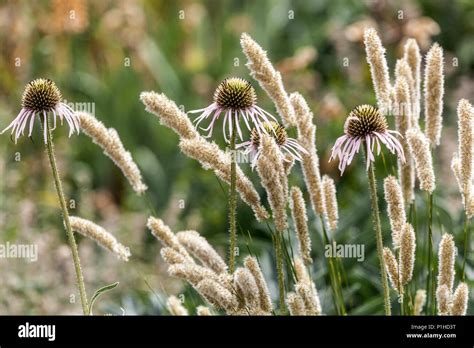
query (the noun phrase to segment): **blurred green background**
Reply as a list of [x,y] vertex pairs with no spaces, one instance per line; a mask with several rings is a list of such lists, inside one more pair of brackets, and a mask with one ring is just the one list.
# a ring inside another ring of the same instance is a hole
[[[305,96],[314,112],[322,174],[330,174],[337,182],[340,222],[335,238],[340,243],[365,244],[366,260],[344,259],[348,281],[345,294],[350,314],[382,314],[382,302],[364,166],[359,157],[341,178],[336,163],[328,163],[331,145],[342,132],[345,117],[350,109],[359,104],[375,102],[362,42],[363,27],[372,25],[379,31],[387,51],[389,66],[393,69],[406,37],[416,37],[424,54],[435,40],[445,48],[446,93],[442,144],[434,155],[438,185],[435,196],[435,244],[443,232],[454,233],[459,248],[458,263],[463,257],[462,242],[463,215],[460,195],[449,165],[457,145],[455,105],[460,98],[474,99],[474,3],[468,0],[422,1],[265,0],[259,1],[112,1],[62,0],[18,1],[0,0],[0,128],[5,128],[19,112],[24,85],[36,77],[46,77],[55,81],[68,102],[87,103],[97,117],[109,127],[114,127],[140,167],[149,187],[151,202],[158,215],[174,230],[197,229],[224,255],[227,241],[227,208],[225,191],[212,173],[202,170],[199,164],[179,152],[177,135],[159,124],[157,117],[146,112],[138,97],[141,91],[152,90],[164,93],[187,110],[202,108],[210,104],[215,87],[224,77],[239,76],[248,79],[258,87],[249,75],[239,43],[241,32],[247,32],[268,51],[269,57],[281,73],[288,92],[297,91]],[[133,258],[124,264],[89,240],[78,238],[88,293],[110,282],[120,281],[119,287],[102,298],[94,310],[99,314],[138,314],[164,314],[163,299],[170,293],[184,293],[187,307],[193,308],[202,302],[192,289],[166,276],[166,267],[159,254],[159,244],[145,228],[146,217],[151,213],[144,199],[135,195],[121,173],[90,139],[83,135],[68,138],[66,126],[55,130],[57,155],[67,194],[76,203],[71,213],[94,221],[114,233],[123,244],[130,246]],[[36,243],[39,247],[39,260],[35,263],[14,259],[0,259],[0,314],[57,314],[80,313],[79,299],[70,296],[75,293],[73,269],[38,126],[32,139],[22,138],[16,146],[6,133],[0,139],[0,243]],[[264,225],[255,223],[249,207],[239,204],[241,258],[250,251],[259,256],[274,297],[276,289],[271,238]],[[310,216],[314,261],[314,276],[325,314],[334,314],[318,220]],[[396,162],[387,153],[385,165],[379,160],[378,174],[381,178],[393,172]],[[419,231],[425,231],[426,197],[418,195]],[[260,88],[256,88],[260,105],[272,113],[276,112],[271,102]],[[303,186],[300,168],[296,166],[289,182]],[[472,290],[474,275],[472,252],[467,268]],[[388,220],[382,214],[387,246],[389,233]],[[246,166],[245,170],[260,189],[257,176]],[[418,259],[416,271],[423,268]],[[216,141],[223,146],[223,139],[217,137]]]

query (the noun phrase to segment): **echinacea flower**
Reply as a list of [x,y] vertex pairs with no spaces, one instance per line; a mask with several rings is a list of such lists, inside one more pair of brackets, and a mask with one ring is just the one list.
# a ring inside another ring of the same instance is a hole
[[[288,137],[287,133],[284,127],[278,123],[272,121],[261,124],[261,126],[266,134],[270,135],[275,141],[279,148],[282,159],[286,161],[297,160],[301,161],[301,153],[306,154],[308,153],[295,139]],[[250,154],[252,159],[251,165],[253,170],[257,162],[261,152],[261,148],[260,144],[261,140],[261,132],[257,127],[251,130],[251,137],[249,141],[237,145],[237,148],[245,148],[244,154]],[[288,155],[289,159],[285,156]]]
[[401,136],[399,132],[393,130],[389,130],[387,122],[385,118],[378,109],[370,105],[360,105],[353,109],[346,120],[344,127],[344,135],[338,138],[333,147],[330,161],[338,156],[340,162],[338,167],[342,175],[347,165],[351,163],[356,153],[358,153],[363,142],[364,142],[367,150],[367,171],[369,168],[370,163],[375,161],[374,152],[375,143],[377,146],[377,155],[379,155],[381,150],[380,141],[393,153],[397,155],[405,163],[404,153],[401,144],[393,134]]
[[[28,136],[31,137],[36,116],[42,117],[45,124],[47,119],[48,113],[52,112],[54,117],[54,125],[52,130],[56,129],[56,118],[59,116],[62,125],[63,119],[66,119],[70,129],[69,136],[75,131],[79,132],[79,122],[76,117],[74,111],[66,104],[62,102],[62,96],[60,91],[57,87],[54,82],[48,79],[38,78],[28,83],[22,97],[22,109],[16,118],[0,134],[2,134],[11,128],[12,130],[11,134],[15,133],[14,138],[16,144],[18,139],[23,134],[29,121],[29,131]],[[44,125],[44,142],[47,143],[47,129]]]
[[189,111],[189,113],[202,113],[195,120],[197,128],[203,120],[211,117],[211,121],[208,127],[202,130],[208,131],[207,137],[211,137],[216,122],[222,114],[224,114],[223,127],[224,141],[229,142],[234,124],[241,140],[243,140],[242,132],[240,126],[240,119],[243,119],[249,131],[251,130],[249,119],[253,124],[259,133],[263,129],[263,123],[268,123],[270,119],[276,121],[275,117],[261,108],[256,104],[257,100],[255,90],[249,82],[240,78],[233,77],[225,79],[221,82],[215,91],[213,101],[208,107],[201,109]]

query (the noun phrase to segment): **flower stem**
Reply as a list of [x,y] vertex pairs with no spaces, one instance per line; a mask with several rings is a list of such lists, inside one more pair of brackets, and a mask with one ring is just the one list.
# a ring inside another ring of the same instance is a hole
[[469,249],[468,247],[470,242],[469,241],[470,223],[471,219],[467,217],[465,218],[464,227],[464,255],[462,269],[462,281],[464,282],[466,281],[465,276],[465,270],[466,262],[468,255]]
[[83,275],[82,273],[78,251],[75,239],[71,227],[69,219],[69,215],[62,187],[54,153],[54,148],[48,119],[47,117],[44,126],[46,128],[47,136],[47,140],[46,147],[54,179],[56,189],[63,216],[68,242],[71,248],[79,292],[80,294],[81,302],[84,315],[89,315],[89,310],[87,296],[85,288]]
[[283,269],[283,263],[282,244],[281,242],[282,236],[278,230],[274,235],[274,243],[276,258],[276,263],[278,279],[279,291],[279,299],[280,315],[286,315],[285,296],[284,276]]
[[433,217],[433,193],[427,193],[428,199],[428,237],[427,241],[428,245],[427,261],[428,269],[428,273],[426,289],[428,295],[427,298],[427,311],[431,309],[433,316],[435,313],[435,290],[433,273],[434,273],[432,261],[434,261],[433,250],[432,223]]
[[234,272],[235,266],[235,252],[237,240],[236,223],[236,211],[237,207],[236,186],[236,162],[235,153],[236,131],[236,125],[237,119],[234,119],[232,130],[232,133],[230,137],[231,164],[231,179],[229,191],[229,221],[230,225],[229,236],[229,270],[231,274]]
[[[376,238],[377,251],[380,265],[381,280],[383,288],[385,315],[391,315],[390,297],[387,276],[383,254],[383,241],[378,203],[377,193],[375,172],[374,167],[372,163],[370,163],[368,171],[367,170],[370,191],[371,199],[372,216]],[[368,162],[369,160],[368,155],[366,152],[366,158]]]

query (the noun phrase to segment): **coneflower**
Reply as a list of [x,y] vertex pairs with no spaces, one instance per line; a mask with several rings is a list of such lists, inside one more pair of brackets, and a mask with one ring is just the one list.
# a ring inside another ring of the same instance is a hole
[[[65,118],[70,128],[69,137],[75,131],[79,132],[79,124],[75,114],[70,107],[61,101],[62,97],[61,93],[53,81],[46,79],[40,78],[29,82],[25,88],[22,100],[22,108],[19,114],[7,128],[2,133],[12,128],[12,135],[15,131],[14,140],[16,144],[19,137],[24,134],[24,131],[29,121],[29,131],[28,136],[31,136],[36,116],[43,117],[43,121],[44,141],[53,176],[55,186],[58,199],[61,209],[69,246],[71,250],[76,275],[77,285],[79,290],[83,314],[88,315],[91,313],[88,302],[76,241],[71,226],[68,209],[56,161],[52,132],[56,126],[58,116],[62,122]],[[48,116],[52,112],[54,125],[51,129],[50,120]]]
[[258,132],[265,132],[264,124],[271,121],[276,121],[275,117],[257,105],[257,98],[255,90],[249,82],[241,78],[233,77],[225,79],[221,82],[215,91],[213,103],[206,108],[189,111],[188,113],[201,113],[201,115],[195,119],[196,127],[200,125],[202,121],[211,118],[210,124],[203,130],[209,133],[204,137],[211,137],[216,122],[222,114],[223,116],[223,123],[222,127],[225,140],[229,143],[232,135],[238,134],[241,140],[243,140],[242,130],[239,123],[243,120],[249,131],[251,131],[250,123],[254,125]]
[[369,105],[361,105],[352,110],[346,120],[344,127],[344,135],[338,138],[335,143],[332,150],[330,161],[338,156],[339,160],[339,168],[342,175],[347,165],[351,163],[356,153],[358,153],[362,144],[365,144],[367,156],[367,171],[371,163],[375,161],[374,149],[377,144],[377,154],[380,154],[381,148],[380,141],[393,153],[397,155],[402,161],[405,161],[402,147],[399,141],[393,134],[399,134],[399,132],[388,129],[387,121],[377,108]]
[[390,110],[390,92],[391,88],[389,76],[388,66],[385,55],[385,50],[375,29],[371,28],[365,30],[364,35],[364,41],[367,60],[370,66],[372,79],[379,109],[385,114]]
[[429,140],[432,147],[439,145],[440,141],[442,126],[442,114],[444,90],[443,55],[443,50],[436,42],[426,55],[426,63],[424,81],[425,120],[425,135]]
[[18,139],[23,134],[28,124],[29,129],[28,136],[31,137],[36,116],[39,118],[43,117],[43,121],[44,143],[47,144],[47,136],[48,128],[46,125],[48,114],[52,113],[54,124],[52,130],[56,129],[57,117],[59,117],[62,123],[64,118],[69,126],[69,137],[76,131],[79,133],[79,123],[73,110],[66,104],[62,102],[62,94],[54,82],[50,79],[38,78],[28,83],[25,88],[22,99],[22,109],[16,118],[0,134],[2,134],[11,128],[13,133],[15,133],[14,138],[16,144]]
[[[295,160],[302,161],[302,154],[307,154],[307,151],[294,139],[289,137],[284,127],[276,122],[263,123],[263,128],[265,129],[265,133],[271,136],[275,141],[279,148],[282,160],[286,162],[292,162]],[[253,128],[251,132],[251,137],[249,141],[237,145],[236,148],[244,148],[244,154],[250,154],[252,160],[251,165],[253,169],[257,162],[261,152],[261,131],[257,128]]]

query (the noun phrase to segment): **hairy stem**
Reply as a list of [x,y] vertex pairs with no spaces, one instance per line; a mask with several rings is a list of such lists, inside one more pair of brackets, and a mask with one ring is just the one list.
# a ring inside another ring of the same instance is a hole
[[[377,251],[380,265],[381,280],[383,288],[384,303],[385,315],[391,315],[390,297],[387,276],[385,264],[383,256],[383,241],[378,203],[377,193],[375,172],[374,167],[370,162],[368,172],[367,170],[370,191],[371,199],[372,216],[376,238]],[[369,159],[366,152],[366,158],[368,162]]]
[[285,296],[284,277],[283,266],[282,241],[281,243],[282,235],[277,230],[274,236],[274,242],[276,258],[276,265],[278,278],[279,292],[279,299],[280,315],[286,315]]
[[46,147],[54,179],[56,189],[63,216],[68,242],[71,249],[79,292],[80,294],[81,302],[84,315],[89,315],[89,310],[87,297],[78,251],[74,235],[70,224],[69,215],[62,187],[54,153],[54,147],[48,118],[47,117],[44,126],[46,128],[47,136],[47,142]]
[[465,219],[464,226],[464,255],[462,267],[462,281],[464,282],[466,281],[465,272],[466,261],[468,256],[469,249],[468,247],[470,242],[469,241],[470,223],[471,219],[466,217]]
[[236,158],[235,153],[236,131],[236,126],[237,118],[235,118],[233,123],[232,132],[230,139],[231,163],[231,181],[229,191],[229,221],[230,227],[229,234],[229,269],[230,273],[233,273],[235,268],[235,252],[237,240],[236,221],[237,198],[236,195]]

